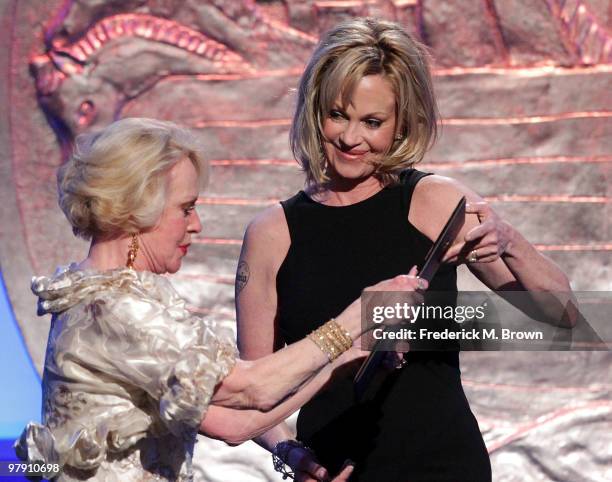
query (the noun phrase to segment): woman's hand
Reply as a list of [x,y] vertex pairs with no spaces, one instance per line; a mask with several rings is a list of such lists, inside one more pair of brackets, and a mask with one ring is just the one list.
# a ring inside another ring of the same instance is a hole
[[329,477],[322,479],[313,478],[306,473],[300,472],[295,474],[295,482],[316,482],[321,481],[330,482],[344,482],[348,481],[354,469],[354,466],[348,465],[337,475],[333,479],[329,479]]
[[456,243],[449,249],[443,258],[443,262],[460,264],[465,262],[472,263],[489,263],[498,259],[509,249],[512,239],[514,230],[510,224],[502,220],[486,201],[468,203],[466,207],[466,214],[477,214],[480,224],[467,232],[463,240]]
[[406,363],[404,359],[404,353],[409,350],[409,346],[407,342],[405,342],[402,348],[405,351],[391,351],[386,353],[381,363],[381,364],[386,370],[391,371],[403,368]]
[[297,482],[316,482],[320,481],[343,482],[348,481],[351,474],[355,466],[350,463],[346,464],[340,472],[331,480],[327,470],[322,466],[318,462],[311,451],[302,448],[296,447],[289,454],[288,464],[291,468],[294,474],[294,480]]
[[428,282],[424,279],[417,277],[417,267],[413,266],[407,275],[399,275],[390,279],[382,281],[372,286],[366,288],[364,291],[386,291],[390,292],[397,291],[395,292],[404,291],[425,291],[428,287]]
[[[399,275],[395,277],[378,283],[365,289],[363,294],[370,292],[381,292],[375,297],[376,305],[393,306],[397,303],[419,304],[423,300],[421,292],[427,289],[428,285],[427,281],[417,276],[417,268],[414,266],[407,275]],[[343,311],[335,320],[345,328],[354,340],[366,332],[372,329],[374,326],[367,326],[361,322],[361,313],[362,298],[356,300]],[[386,318],[385,325],[395,325],[403,321],[400,319],[394,319]]]
[[294,481],[299,482],[324,481],[329,480],[329,475],[327,470],[321,465],[318,462],[311,451],[303,448],[296,447],[289,452],[288,459],[288,464],[291,468],[294,474]]
[[[428,287],[428,282],[424,279],[417,277],[417,267],[413,266],[407,275],[400,275],[391,279],[385,280],[365,289],[363,294],[377,292],[381,293],[372,296],[366,297],[367,303],[366,309],[368,313],[372,312],[372,303],[374,303],[379,307],[391,307],[408,304],[413,305],[417,305],[423,302],[423,293]],[[384,325],[396,325],[405,321],[405,319],[401,317],[394,318],[385,316]]]

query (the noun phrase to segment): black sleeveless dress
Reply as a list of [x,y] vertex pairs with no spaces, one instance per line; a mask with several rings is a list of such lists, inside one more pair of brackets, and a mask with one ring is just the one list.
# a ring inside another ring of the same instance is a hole
[[[353,379],[358,365],[341,369],[336,379],[301,409],[297,422],[298,438],[315,451],[321,463],[334,475],[348,457],[357,464],[351,480],[379,482],[430,481],[491,481],[490,461],[478,426],[461,386],[458,351],[446,352],[410,352],[405,357],[407,363],[402,369],[391,371],[374,396],[362,402],[355,401]],[[407,221],[412,193],[417,182],[427,174],[414,170],[402,173],[400,184],[382,190],[368,199],[352,205],[339,207],[327,206],[313,201],[302,191],[282,204],[288,224],[291,240],[289,251],[279,270],[277,278],[279,327],[286,343],[296,342],[331,318],[336,316],[368,286],[409,271],[412,266],[421,264],[432,242]],[[430,283],[430,290],[456,291],[456,269],[445,265]]]

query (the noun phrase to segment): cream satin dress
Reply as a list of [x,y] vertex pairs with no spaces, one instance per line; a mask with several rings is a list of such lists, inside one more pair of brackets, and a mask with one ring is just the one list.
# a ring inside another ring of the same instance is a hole
[[215,387],[232,369],[237,355],[233,334],[189,313],[184,302],[166,278],[149,272],[137,272],[127,268],[101,272],[80,270],[72,265],[58,270],[53,277],[35,277],[32,282],[32,291],[39,297],[38,314],[52,313],[52,317],[43,378],[43,424],[29,423],[14,447],[19,457],[33,463],[59,463],[58,481],[88,480],[107,481],[192,480],[191,460],[198,427],[206,411]]

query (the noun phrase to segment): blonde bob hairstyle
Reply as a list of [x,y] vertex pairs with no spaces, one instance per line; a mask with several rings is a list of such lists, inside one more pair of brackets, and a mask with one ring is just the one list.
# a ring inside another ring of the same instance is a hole
[[105,239],[137,233],[154,227],[160,218],[166,203],[167,173],[180,160],[186,157],[190,159],[196,169],[201,187],[206,184],[208,171],[201,150],[191,132],[172,123],[147,118],[125,118],[111,124],[101,131],[93,134],[84,134],[77,137],[73,155],[57,172],[59,204],[76,235],[86,239],[97,238]]
[[395,23],[369,18],[360,18],[343,22],[324,35],[314,52],[299,82],[296,108],[290,132],[291,148],[294,156],[305,172],[307,185],[321,186],[329,179],[325,172],[326,161],[324,147],[323,122],[339,95],[344,106],[349,105],[352,93],[359,80],[365,76],[381,74],[392,84],[396,98],[396,138],[390,148],[377,163],[375,174],[385,185],[397,182],[400,172],[420,161],[436,139],[438,113],[434,95],[429,65],[429,55],[425,46],[415,40],[401,27]]

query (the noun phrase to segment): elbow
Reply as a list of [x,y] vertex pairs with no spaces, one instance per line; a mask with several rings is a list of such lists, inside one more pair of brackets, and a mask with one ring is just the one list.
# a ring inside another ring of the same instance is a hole
[[221,441],[232,447],[238,446],[251,439],[248,434],[243,430],[236,427],[233,423],[211,424],[203,420],[200,425],[198,433],[212,439]]
[[577,325],[577,320],[571,320],[563,327],[570,329],[574,329]]
[[566,311],[561,317],[557,316],[542,316],[539,321],[558,328],[566,329],[570,330],[576,327],[577,323],[577,319],[571,317]]
[[565,328],[572,329],[576,327],[579,321],[581,316],[579,308],[578,300],[573,292],[570,284],[569,279],[566,278],[567,284],[565,293],[569,294],[568,295],[566,300],[564,300],[564,307],[560,325]]
[[569,302],[565,309],[564,313],[561,319],[560,326],[564,328],[571,329],[575,328],[577,326],[580,316],[580,314],[576,303],[572,302]]
[[558,309],[555,313],[550,316],[548,320],[543,320],[551,325],[566,329],[572,329],[576,327],[580,318],[580,312],[578,307],[578,303],[574,295],[569,291],[570,295],[568,299],[562,300]]
[[541,308],[545,314],[543,321],[551,325],[567,329],[572,329],[577,326],[580,316],[577,299],[574,294],[568,277],[562,272],[553,289],[549,288],[543,291],[551,293],[552,296],[545,298],[545,303]]
[[232,447],[236,447],[251,439],[247,438],[238,436],[235,434],[231,435],[219,440],[221,440],[227,444],[227,445]]
[[201,428],[199,433],[209,438],[221,441],[232,447],[238,446],[251,439],[250,438],[242,436],[242,434],[232,433],[222,433],[224,432],[213,433],[206,431]]

